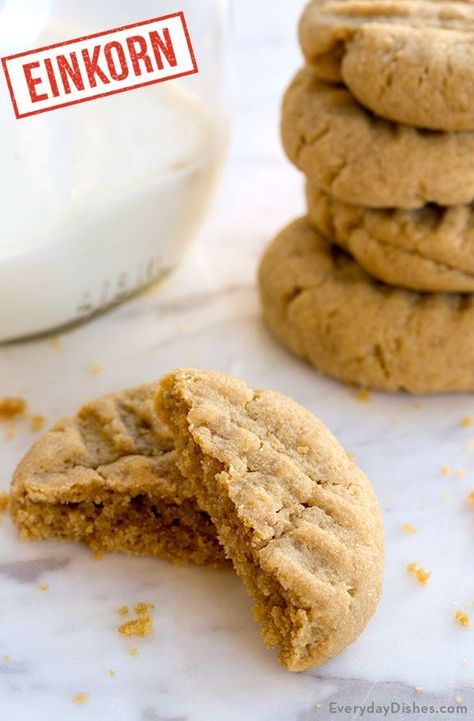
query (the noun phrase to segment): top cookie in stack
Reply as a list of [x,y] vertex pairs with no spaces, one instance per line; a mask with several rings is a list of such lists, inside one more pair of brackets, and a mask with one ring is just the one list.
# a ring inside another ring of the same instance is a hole
[[[310,0],[300,23],[300,40],[307,65],[294,78],[283,100],[282,140],[289,159],[306,175],[308,219],[285,230],[265,255],[259,277],[266,320],[277,336],[291,349],[327,373],[356,384],[380,389],[425,392],[474,389],[474,1],[468,0]],[[463,339],[462,362],[450,341]],[[302,244],[306,250],[304,268],[300,262]]]
[[474,105],[472,101],[474,82],[474,45],[473,41],[474,5],[470,0],[313,0],[307,7],[300,25],[300,41],[307,63],[318,79],[332,83],[344,83],[354,97],[364,106],[380,117],[421,128],[446,131],[474,130]]

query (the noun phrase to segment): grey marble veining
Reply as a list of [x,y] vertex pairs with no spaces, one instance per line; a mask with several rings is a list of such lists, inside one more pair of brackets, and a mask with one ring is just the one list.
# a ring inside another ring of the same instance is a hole
[[[59,348],[46,339],[13,345],[0,349],[0,395],[25,395],[33,411],[46,414],[49,422],[76,409],[86,398],[148,380],[180,365],[214,367],[243,377],[251,385],[276,388],[302,402],[324,420],[369,475],[379,495],[385,516],[387,556],[384,594],[378,612],[360,639],[325,668],[294,676],[280,668],[272,651],[264,650],[251,615],[251,604],[234,573],[172,566],[163,562],[112,555],[96,562],[85,548],[59,543],[22,544],[6,516],[0,522],[0,719],[7,721],[62,721],[76,718],[93,721],[312,721],[317,719],[358,718],[358,711],[331,713],[331,705],[403,704],[468,706],[468,714],[388,713],[387,718],[474,718],[474,628],[463,629],[452,620],[457,607],[474,612],[474,573],[473,569],[474,511],[465,501],[474,484],[474,451],[467,446],[474,429],[459,427],[460,418],[474,413],[471,395],[419,398],[373,394],[368,403],[360,403],[346,387],[321,377],[277,346],[261,323],[255,277],[259,256],[274,232],[303,210],[302,181],[285,160],[278,140],[278,113],[282,90],[299,62],[295,25],[303,2],[238,0],[234,5],[234,140],[226,172],[209,220],[180,268],[163,286],[61,336]],[[144,600],[155,603],[155,633],[145,640],[126,640],[117,633],[119,606]],[[0,489],[6,489],[14,466],[34,437],[19,423],[13,439],[0,438]],[[417,585],[404,568],[415,560],[434,573],[426,587]],[[403,523],[412,523],[419,531],[410,537],[400,530]],[[466,471],[443,476],[439,469],[446,465]],[[86,704],[74,705],[73,695],[88,693]],[[90,364],[101,364],[102,373],[91,375]],[[130,656],[132,646],[139,648],[139,656]]]

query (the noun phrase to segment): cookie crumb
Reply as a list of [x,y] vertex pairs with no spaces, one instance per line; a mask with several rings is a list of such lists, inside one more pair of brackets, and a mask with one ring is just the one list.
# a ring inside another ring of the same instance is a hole
[[7,511],[9,504],[9,496],[8,492],[0,492],[0,513],[3,513]]
[[470,492],[467,498],[469,505],[473,505],[474,507],[474,490]]
[[414,691],[418,693],[422,693],[424,691],[424,687],[420,686],[415,686],[414,689]]
[[53,348],[58,349],[61,347],[61,340],[60,336],[59,336],[55,335],[57,336],[52,336],[50,339],[50,343]]
[[462,697],[459,695],[458,694],[455,698],[455,703],[458,705],[462,703]]
[[141,615],[148,614],[149,609],[150,610],[154,610],[155,608],[155,604],[147,602],[140,602],[135,606],[134,610],[136,614]]
[[139,655],[139,651],[136,647],[132,647],[129,652],[131,656],[137,656]]
[[101,561],[104,557],[105,553],[101,551],[97,551],[93,553],[92,556],[93,561]]
[[401,529],[403,532],[409,535],[412,535],[417,533],[417,529],[412,525],[409,523],[404,523],[406,524],[402,524]]
[[48,591],[49,589],[49,585],[47,584],[42,584],[38,586],[38,589],[42,591]]
[[42,415],[38,414],[32,416],[30,422],[30,428],[31,432],[35,433],[41,431],[44,427],[46,418]]
[[73,702],[79,705],[81,705],[88,701],[89,695],[89,694],[82,693],[76,695],[72,697]]
[[462,427],[466,428],[472,426],[474,423],[474,417],[472,416],[464,416],[466,417],[462,418],[459,424]]
[[464,468],[458,468],[455,473],[456,477],[459,478],[463,478],[466,476],[467,472]]
[[320,709],[322,706],[322,704],[321,703],[317,703],[315,706],[316,709]]
[[27,403],[23,398],[17,397],[4,397],[0,399],[0,420],[8,420],[24,414],[27,407]]
[[91,363],[89,367],[89,371],[90,375],[95,376],[99,375],[102,373],[103,369],[101,365],[97,363]]
[[118,612],[120,616],[124,616],[128,615],[129,611],[129,607],[126,605],[122,605],[118,610]]
[[108,675],[111,677],[115,677],[116,675],[116,674],[115,670],[111,669],[108,669]]
[[6,663],[10,663],[12,661],[12,657],[9,655],[4,655],[3,657],[3,661]]
[[371,395],[369,390],[367,389],[362,388],[363,389],[357,389],[353,391],[353,395],[356,400],[362,403],[368,403],[371,399]]
[[432,575],[432,573],[427,571],[417,563],[414,562],[407,565],[407,571],[415,576],[419,584],[424,586],[428,581]]
[[460,610],[457,610],[454,616],[454,620],[456,620],[461,626],[466,627],[470,627],[471,623],[470,617],[469,616],[466,612],[459,609]]
[[451,472],[451,467],[448,465],[444,465],[441,469],[441,474],[444,475],[449,475]]
[[118,628],[118,632],[123,635],[130,636],[146,637],[146,636],[150,635],[153,629],[153,619],[147,612],[139,616],[124,623]]

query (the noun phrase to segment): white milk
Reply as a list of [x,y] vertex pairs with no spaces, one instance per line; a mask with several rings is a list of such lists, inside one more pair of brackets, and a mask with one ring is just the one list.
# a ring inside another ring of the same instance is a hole
[[86,316],[123,298],[173,267],[205,213],[222,152],[222,131],[211,114],[202,104],[171,81],[17,121],[4,93],[0,107],[0,341],[46,331]]

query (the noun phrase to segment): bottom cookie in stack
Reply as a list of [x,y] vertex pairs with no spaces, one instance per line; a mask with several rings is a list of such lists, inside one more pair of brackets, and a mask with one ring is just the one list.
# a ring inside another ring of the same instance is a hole
[[417,210],[387,209],[373,209],[347,204],[324,192],[309,181],[306,190],[309,219],[324,236],[348,251],[367,272],[376,279],[394,286],[422,292],[452,292],[467,293],[474,292],[474,208],[469,205],[446,207],[427,205]]
[[377,281],[367,274],[357,262],[343,250],[333,245],[314,229],[306,217],[294,222],[281,232],[266,251],[260,266],[259,281],[265,321],[277,338],[295,354],[311,363],[320,371],[343,381],[374,389],[393,391],[404,390],[413,393],[429,393],[474,390],[474,295],[452,293],[419,293],[395,288]]

